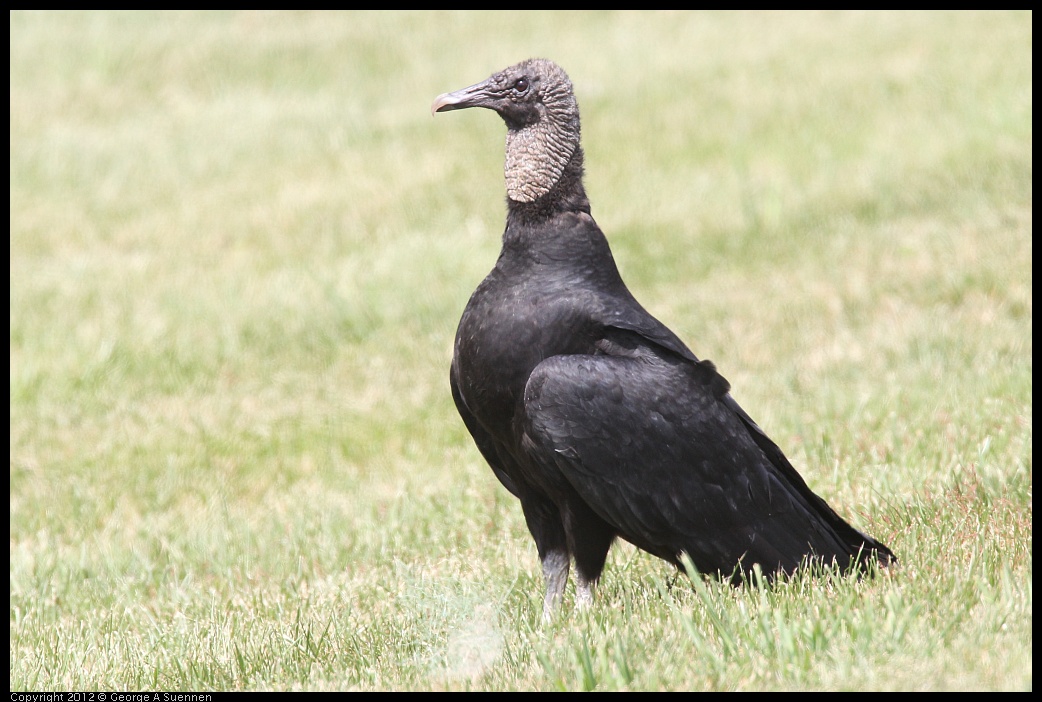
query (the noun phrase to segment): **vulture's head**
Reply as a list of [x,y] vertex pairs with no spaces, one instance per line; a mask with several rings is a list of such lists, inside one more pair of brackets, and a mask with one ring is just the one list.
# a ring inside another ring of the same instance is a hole
[[475,107],[481,107],[497,111],[508,127],[505,170],[508,197],[518,202],[533,202],[550,191],[560,178],[566,166],[580,148],[579,110],[568,75],[557,64],[545,59],[529,59],[494,74],[487,79],[472,86],[438,96],[432,105],[432,113]]

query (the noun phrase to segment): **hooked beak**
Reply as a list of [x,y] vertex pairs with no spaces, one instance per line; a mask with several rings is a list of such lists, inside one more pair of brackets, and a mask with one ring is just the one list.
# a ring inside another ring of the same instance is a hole
[[490,103],[493,97],[489,91],[488,80],[453,92],[440,94],[432,104],[431,110],[432,116],[436,113],[473,107],[491,107]]

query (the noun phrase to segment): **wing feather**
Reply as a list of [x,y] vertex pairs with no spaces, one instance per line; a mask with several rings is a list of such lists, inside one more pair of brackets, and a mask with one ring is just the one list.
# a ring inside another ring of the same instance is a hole
[[560,473],[595,513],[619,531],[620,536],[646,550],[675,562],[686,551],[700,570],[731,572],[740,562],[744,569],[758,562],[765,572],[794,569],[809,551],[823,558],[848,558],[849,549],[821,513],[804,481],[794,482],[786,469],[779,469],[755,439],[744,418],[730,407],[727,383],[709,362],[693,361],[637,345],[624,354],[556,356],[539,364],[529,379],[524,398],[524,422],[534,459],[546,470]]

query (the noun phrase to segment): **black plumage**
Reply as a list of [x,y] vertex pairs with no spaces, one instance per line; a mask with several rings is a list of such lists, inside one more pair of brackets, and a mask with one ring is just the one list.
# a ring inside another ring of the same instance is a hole
[[591,215],[584,187],[578,106],[567,74],[552,61],[535,58],[512,66],[471,87],[437,97],[431,113],[479,106],[496,111],[506,122],[507,223],[498,262],[472,295],[459,323],[450,374],[451,392],[462,419],[497,478],[519,499],[542,562],[547,588],[543,611],[549,615],[563,593],[571,561],[575,563],[579,604],[588,603],[612,542],[617,536],[678,566],[685,552],[698,570],[741,581],[756,563],[768,577],[815,562],[862,570],[875,561],[885,565],[895,558],[886,546],[849,525],[809,488],[784,455],[729,394],[729,384],[709,361],[700,361],[674,333],[646,311],[624,285],[606,240]]

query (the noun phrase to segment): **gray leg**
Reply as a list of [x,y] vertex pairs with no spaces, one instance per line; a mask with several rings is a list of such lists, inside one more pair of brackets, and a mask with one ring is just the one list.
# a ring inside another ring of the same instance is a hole
[[577,577],[576,604],[577,609],[582,610],[589,608],[593,602],[593,588],[595,581],[584,579],[581,575]]
[[543,620],[548,622],[552,617],[553,613],[560,605],[567,580],[569,571],[569,555],[563,551],[551,551],[542,559],[543,572],[546,585],[546,593],[544,601]]

